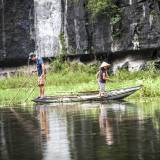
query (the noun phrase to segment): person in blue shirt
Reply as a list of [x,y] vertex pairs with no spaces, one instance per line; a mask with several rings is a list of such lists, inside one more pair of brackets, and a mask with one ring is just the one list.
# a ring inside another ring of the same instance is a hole
[[38,78],[38,85],[40,89],[40,97],[38,98],[44,98],[45,86],[46,72],[45,64],[44,63],[42,58],[36,57],[38,56],[34,53],[31,53],[29,58],[34,62],[36,62],[37,68],[37,70],[32,72],[37,72]]

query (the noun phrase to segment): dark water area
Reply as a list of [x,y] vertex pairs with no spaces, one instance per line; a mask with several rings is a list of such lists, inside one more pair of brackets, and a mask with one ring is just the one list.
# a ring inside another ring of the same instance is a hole
[[14,107],[13,109],[4,107],[0,108],[0,160],[160,160],[160,109],[159,102],[151,102],[147,102],[135,103],[134,104],[123,102],[119,103],[99,104],[100,103],[94,104],[90,103],[86,104],[79,104],[81,103],[71,104],[50,106]]

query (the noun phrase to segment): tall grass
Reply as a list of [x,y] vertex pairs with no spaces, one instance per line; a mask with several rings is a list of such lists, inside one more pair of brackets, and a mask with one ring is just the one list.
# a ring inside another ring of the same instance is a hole
[[[98,90],[97,80],[95,76],[99,65],[95,65],[87,66],[82,64],[74,63],[65,63],[54,61],[50,68],[49,72],[47,73],[46,94],[51,95],[59,94],[62,92],[72,92],[74,93],[79,91],[83,91]],[[126,87],[130,87],[136,85],[143,85],[143,89],[133,95],[132,98],[147,97],[156,97],[160,96],[160,72],[154,68],[148,68],[148,69],[131,73],[125,70],[120,70],[114,75],[110,75],[110,78],[114,80],[114,82],[107,82],[106,86],[107,90],[111,90]],[[16,103],[23,102],[29,97],[27,101],[31,101],[34,97],[38,96],[37,76],[30,76],[32,77],[26,76],[17,76],[10,78],[0,80],[0,99],[1,103],[10,103],[12,99],[12,103]],[[34,88],[36,88],[33,93],[31,93]]]

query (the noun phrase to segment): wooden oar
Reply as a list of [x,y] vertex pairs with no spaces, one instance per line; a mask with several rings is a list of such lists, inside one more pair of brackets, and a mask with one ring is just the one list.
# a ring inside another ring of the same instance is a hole
[[35,86],[31,91],[28,96],[25,100],[24,102],[27,102],[30,97],[34,92],[37,86]]
[[119,81],[109,79],[108,81],[111,82],[115,82],[115,83]]
[[[11,105],[14,99],[16,99],[19,94],[20,94],[20,89],[21,91],[23,87],[27,84],[28,78],[29,78],[33,75],[31,74],[29,74],[29,77],[25,79],[24,83],[20,86],[15,96],[10,100],[9,105]],[[28,89],[24,91],[26,92],[27,94],[30,88],[26,88]]]
[[18,90],[15,96],[10,100],[9,105],[11,105],[14,99],[19,95],[20,91],[25,85],[27,83],[28,79],[27,78]]

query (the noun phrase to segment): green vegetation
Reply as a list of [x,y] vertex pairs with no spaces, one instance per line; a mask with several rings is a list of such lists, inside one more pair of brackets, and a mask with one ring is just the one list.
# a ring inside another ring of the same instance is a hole
[[[87,91],[98,90],[98,87],[95,74],[96,74],[99,65],[87,66],[81,64],[73,63],[61,63],[57,61],[54,61],[48,74],[47,73],[46,95],[69,94],[70,92],[75,93],[81,91]],[[124,70],[118,71],[115,75],[111,75],[111,79],[115,82],[107,82],[107,89],[109,90],[126,87],[129,87],[142,84],[144,85],[143,89],[136,93],[130,98],[151,97],[156,97],[160,96],[160,72],[153,68],[149,68],[149,69],[142,71],[131,73]],[[12,100],[12,103],[26,103],[31,101],[34,97],[38,96],[37,78],[36,76],[29,77],[27,76],[16,76],[14,77],[0,80],[0,99],[1,103],[10,103]]]
[[155,129],[156,128],[158,131],[160,128],[160,117],[159,119],[160,107],[159,108],[160,99],[158,98],[150,98],[149,100],[144,98],[142,101],[142,98],[139,102],[139,100],[137,101],[133,101],[134,104],[139,107],[139,112],[138,110],[139,116],[139,118],[144,119],[148,117],[152,117],[152,121]]
[[121,30],[120,24],[122,16],[121,9],[113,0],[88,0],[88,9],[90,12],[93,18],[93,19],[98,16],[101,15],[103,15],[110,18],[112,27],[113,29],[112,34],[113,38],[116,38],[120,36]]
[[59,36],[60,41],[61,45],[61,54],[64,55],[67,53],[67,49],[65,40],[64,33],[61,33]]
[[110,15],[117,14],[117,10],[118,12],[119,10],[118,6],[114,4],[113,0],[88,0],[88,8],[91,12],[94,17],[100,15],[100,14],[104,14],[110,16]]

